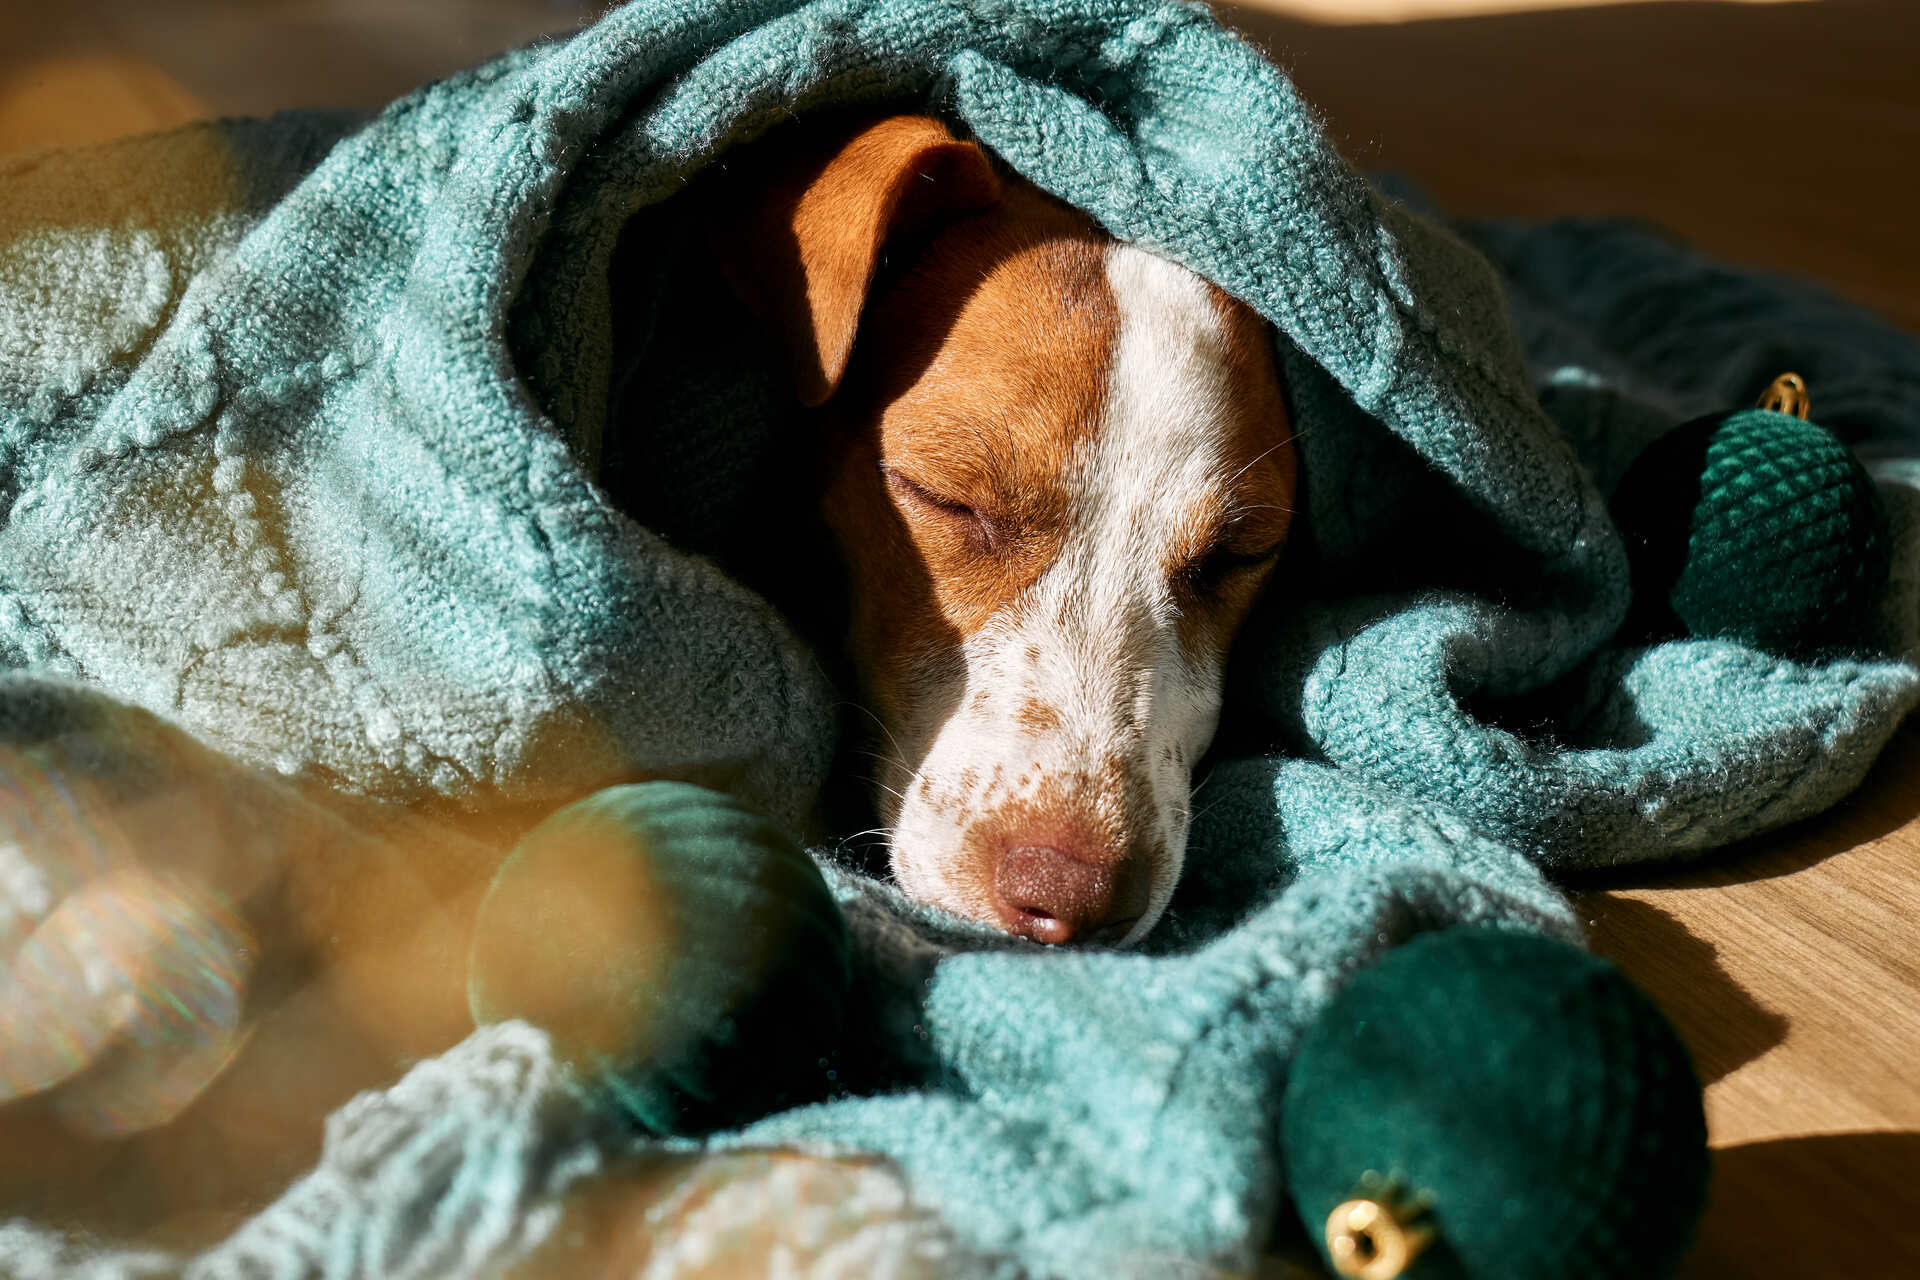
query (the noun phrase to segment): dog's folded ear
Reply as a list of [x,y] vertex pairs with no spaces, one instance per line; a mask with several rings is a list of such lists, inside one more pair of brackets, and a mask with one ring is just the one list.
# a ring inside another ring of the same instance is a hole
[[790,360],[796,393],[803,404],[816,407],[833,395],[847,367],[863,307],[886,244],[944,215],[988,206],[999,200],[999,181],[985,152],[977,144],[956,138],[945,124],[930,117],[892,116],[821,134],[777,134],[732,162],[715,195],[708,231],[723,272],[746,305],[765,323]]

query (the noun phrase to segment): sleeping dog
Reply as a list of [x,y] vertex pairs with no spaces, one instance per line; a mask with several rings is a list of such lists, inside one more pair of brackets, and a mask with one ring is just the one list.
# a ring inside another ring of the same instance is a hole
[[[778,353],[811,426],[803,451],[824,469],[813,484],[788,484],[816,513],[847,584],[831,647],[846,649],[860,696],[880,726],[878,790],[894,874],[909,895],[1043,943],[1136,940],[1165,908],[1183,859],[1191,769],[1216,727],[1224,653],[1275,562],[1288,528],[1296,470],[1269,330],[1254,313],[1181,267],[1110,239],[1083,215],[998,170],[984,152],[929,118],[895,117],[773,139],[732,163],[707,204],[714,255]],[[471,1030],[465,986],[466,937],[500,847],[427,815],[315,804],[282,781],[225,760],[149,717],[135,717],[131,780],[164,795],[176,839],[145,818],[144,837],[190,850],[215,899],[145,872],[79,885],[42,930],[97,950],[92,922],[131,921],[98,990],[69,999],[62,972],[41,974],[54,1005],[13,993],[27,1011],[65,1010],[0,1069],[0,1202],[24,1213],[80,1213],[99,1230],[137,1232],[165,1219],[193,1238],[220,1235],[229,1213],[310,1163],[320,1115],[406,1060],[438,1052]],[[141,1054],[121,1052],[134,1011],[188,1006],[143,995],[220,975],[266,992],[254,1010]],[[250,903],[243,922],[219,901]],[[189,941],[197,967],[175,963]]]
[[1107,236],[1087,217],[996,168],[982,149],[929,117],[898,116],[770,140],[730,167],[710,221],[715,258],[784,355],[795,391],[829,442],[819,508],[846,575],[849,653],[860,695],[878,723],[878,804],[896,880],[911,896],[1041,942],[1134,941],[1166,907],[1183,862],[1192,768],[1217,726],[1225,651],[1275,564],[1288,530],[1297,470],[1270,330],[1253,311],[1184,268]]

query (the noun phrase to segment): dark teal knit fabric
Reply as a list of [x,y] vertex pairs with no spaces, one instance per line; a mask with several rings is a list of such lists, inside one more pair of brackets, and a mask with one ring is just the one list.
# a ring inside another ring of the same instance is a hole
[[[246,765],[365,795],[457,807],[539,803],[606,776],[648,773],[724,786],[789,824],[813,809],[831,755],[832,693],[781,617],[714,567],[618,510],[595,481],[606,442],[613,344],[607,271],[620,230],[733,147],[813,110],[869,103],[942,112],[1038,184],[1243,297],[1277,325],[1306,463],[1302,546],[1237,656],[1223,746],[1201,782],[1186,878],[1166,925],[1140,954],[1044,952],[956,924],[822,855],[851,930],[850,1095],[768,1118],[723,1141],[843,1146],[889,1154],[970,1251],[1045,1275],[1162,1275],[1179,1262],[1246,1268],[1284,1203],[1277,1108],[1292,1044],[1348,973],[1414,934],[1468,920],[1573,937],[1578,923],[1539,869],[1693,855],[1818,810],[1853,787],[1920,691],[1912,441],[1876,455],[1895,565],[1875,645],[1834,661],[1801,665],[1725,640],[1611,647],[1628,599],[1627,561],[1603,499],[1621,443],[1702,387],[1682,353],[1699,336],[1701,369],[1736,348],[1765,375],[1711,386],[1737,404],[1778,370],[1777,327],[1686,320],[1758,283],[1714,276],[1699,297],[1664,297],[1671,260],[1606,237],[1473,229],[1505,275],[1448,230],[1371,190],[1333,151],[1283,75],[1196,7],[1147,1],[636,0],[574,39],[527,49],[409,96],[360,129],[297,116],[0,165],[0,217],[102,163],[171,149],[223,156],[226,198],[180,222],[137,210],[108,227],[17,220],[0,243],[0,650],[15,672],[0,699],[53,712],[107,698],[150,710]],[[556,1196],[621,1140],[580,1113],[538,1036],[509,1024],[337,1116],[321,1167],[188,1274],[463,1275],[528,1246]],[[1845,347],[1870,330],[1879,373],[1916,360],[1908,340],[1782,293],[1775,315],[1811,317],[1789,362],[1884,436],[1915,420],[1912,395],[1849,396]],[[0,1266],[55,1275],[73,1247],[21,1224],[0,1230]],[[764,424],[712,415],[692,426],[744,443]]]

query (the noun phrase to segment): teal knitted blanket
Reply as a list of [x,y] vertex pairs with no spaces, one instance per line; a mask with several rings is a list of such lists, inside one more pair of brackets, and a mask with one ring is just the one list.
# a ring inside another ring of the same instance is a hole
[[[941,918],[820,849],[854,936],[858,1005],[848,1058],[886,1086],[769,1117],[715,1145],[790,1143],[887,1154],[979,1265],[1051,1275],[1167,1274],[1172,1262],[1248,1267],[1284,1212],[1276,1118],[1291,1045],[1348,972],[1419,931],[1478,920],[1577,938],[1577,921],[1545,871],[1696,855],[1820,810],[1853,788],[1920,692],[1920,353],[1906,337],[1804,288],[1715,267],[1628,227],[1448,227],[1369,186],[1336,155],[1283,75],[1198,7],[1141,0],[635,0],[585,31],[420,90],[368,122],[306,114],[217,124],[86,152],[0,161],[0,511],[0,740],[114,732],[99,700],[156,714],[239,764],[349,796],[455,811],[551,805],[604,777],[648,774],[724,785],[796,829],[814,813],[833,757],[834,692],[784,619],[709,561],[615,506],[597,484],[616,369],[608,271],[621,230],[727,152],[798,114],[861,103],[943,113],[1038,185],[1243,298],[1276,324],[1305,460],[1305,545],[1237,655],[1222,743],[1198,793],[1188,872],[1167,919],[1139,953],[1046,952]],[[1895,562],[1877,642],[1859,652],[1800,663],[1714,639],[1619,647],[1629,576],[1603,494],[1654,433],[1700,411],[1737,407],[1785,367],[1809,375],[1820,415],[1872,462],[1890,522]],[[578,1109],[537,1033],[508,1024],[338,1114],[321,1165],[187,1274],[381,1276],[475,1274],[536,1244],[554,1201],[631,1141]],[[699,433],[701,499],[722,510],[764,423],[721,413],[649,426]],[[52,1276],[82,1257],[129,1275],[162,1264],[0,1224],[0,1272]],[[0,913],[0,948],[33,920],[25,900]]]

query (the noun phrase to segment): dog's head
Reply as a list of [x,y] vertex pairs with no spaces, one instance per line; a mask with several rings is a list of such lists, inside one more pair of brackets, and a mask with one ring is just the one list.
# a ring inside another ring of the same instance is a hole
[[866,704],[878,721],[879,799],[896,877],[908,894],[1040,941],[1133,940],[1166,906],[1184,859],[1191,771],[1217,726],[1225,651],[1276,561],[1289,526],[1296,469],[1269,330],[1253,312],[1185,269],[1105,236],[1088,218],[993,168],[983,151],[929,118],[896,117],[781,147],[736,204],[734,282],[788,350],[801,399],[824,414],[835,450],[822,502],[851,583],[850,646]]

